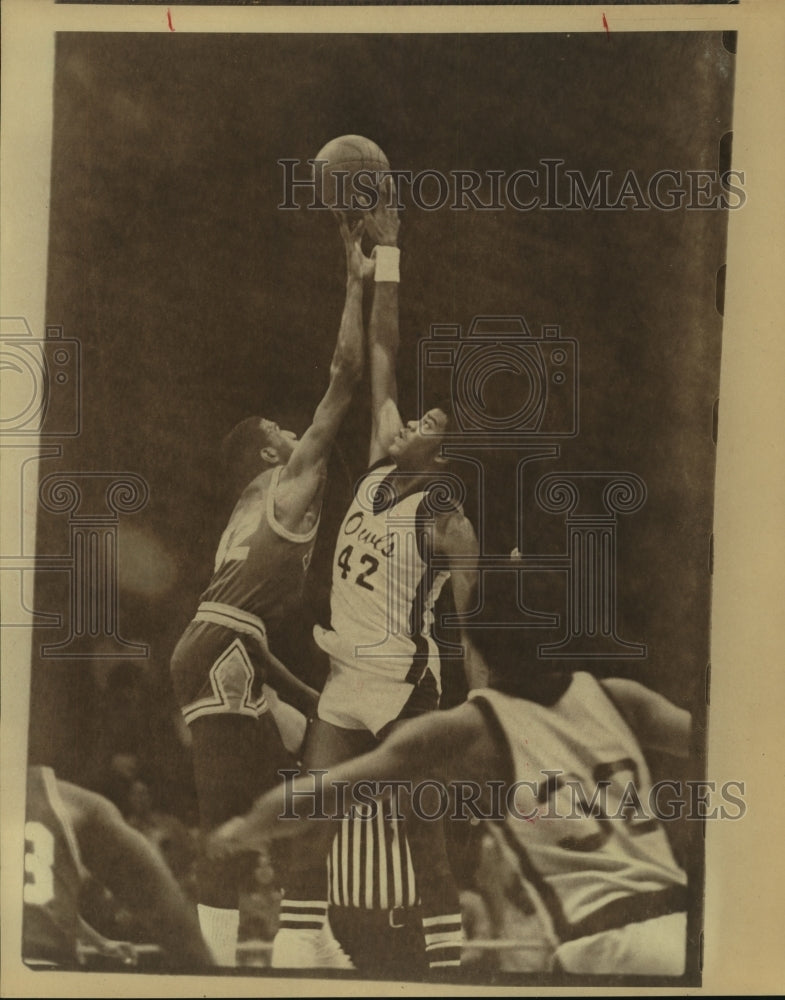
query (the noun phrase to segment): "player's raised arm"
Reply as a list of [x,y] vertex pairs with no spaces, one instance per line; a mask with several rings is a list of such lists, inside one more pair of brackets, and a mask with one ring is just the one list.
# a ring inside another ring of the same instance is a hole
[[350,227],[343,213],[336,213],[345,250],[347,267],[346,294],[337,340],[330,367],[330,380],[326,391],[316,410],[310,426],[295,446],[281,474],[276,504],[285,504],[287,519],[296,522],[307,510],[322,487],[330,451],[341,422],[351,402],[355,388],[361,379],[364,365],[364,353],[362,311],[363,280],[373,273],[374,263],[363,256],[361,245],[363,226],[362,219]]
[[[476,609],[478,589],[478,574],[477,561],[479,553],[479,545],[473,525],[462,511],[457,511],[441,516],[437,522],[435,542],[436,555],[448,558],[451,584],[456,613],[460,616],[468,615]],[[469,630],[461,629],[461,636],[465,651],[464,660],[464,670],[470,688],[485,687],[488,680],[488,668],[479,652],[475,649]]]
[[200,931],[195,908],[187,899],[161,857],[141,834],[126,824],[115,806],[100,796],[67,782],[59,781],[58,786],[64,803],[70,815],[84,862],[92,873],[131,909],[143,915],[156,942],[162,946],[173,963],[184,969],[201,969],[213,965],[211,957]]
[[667,752],[674,756],[686,758],[689,754],[691,719],[689,711],[680,708],[658,693],[637,682],[624,678],[606,678],[601,681],[602,686],[626,721],[643,748]]
[[369,343],[371,398],[371,438],[369,454],[369,467],[387,455],[390,444],[401,429],[402,422],[398,408],[397,379],[396,370],[399,341],[399,313],[398,278],[399,262],[398,233],[400,222],[395,204],[395,187],[392,177],[386,177],[381,186],[379,202],[372,212],[367,213],[366,230],[377,246],[374,253],[376,264],[374,294],[369,325]]

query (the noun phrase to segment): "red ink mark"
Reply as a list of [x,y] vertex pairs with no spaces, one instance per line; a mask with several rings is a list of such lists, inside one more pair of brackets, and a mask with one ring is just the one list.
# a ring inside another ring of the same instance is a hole
[[539,818],[539,810],[535,809],[533,814],[528,816],[525,815],[522,817],[526,822],[533,823]]
[[168,26],[170,31],[175,31],[175,29],[172,22],[172,18],[170,9],[167,9],[167,16]]
[[609,27],[607,19],[605,14],[603,11],[602,16],[602,23],[605,30],[609,39]]

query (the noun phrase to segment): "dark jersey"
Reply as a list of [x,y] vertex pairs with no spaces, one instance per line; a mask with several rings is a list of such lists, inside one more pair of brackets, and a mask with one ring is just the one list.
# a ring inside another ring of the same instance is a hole
[[216,554],[213,578],[201,598],[202,604],[235,608],[259,619],[268,630],[275,630],[280,626],[301,596],[306,572],[311,558],[318,522],[306,534],[297,534],[286,529],[275,518],[274,495],[282,467],[278,466],[259,475],[242,493],[223,534]]
[[54,773],[50,768],[32,767],[28,769],[27,785],[24,870],[23,959],[27,962],[75,966],[77,962],[77,942],[79,930],[79,893],[85,873],[74,831],[58,790]]

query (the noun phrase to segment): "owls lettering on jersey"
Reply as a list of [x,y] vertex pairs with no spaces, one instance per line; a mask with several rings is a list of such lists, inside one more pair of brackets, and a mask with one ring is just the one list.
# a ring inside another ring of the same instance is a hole
[[23,957],[25,961],[45,961],[67,966],[77,964],[77,942],[79,929],[78,902],[84,872],[75,835],[58,791],[54,774],[49,768],[31,767],[28,771],[26,809],[24,875]]
[[200,599],[204,602],[227,605],[249,613],[262,620],[270,630],[280,626],[291,607],[300,597],[313,549],[319,521],[305,534],[290,532],[275,518],[274,497],[282,466],[278,466],[259,475],[244,491],[235,507],[217,549],[213,578]]
[[[430,561],[433,543],[434,519],[425,504],[427,489],[400,496],[395,493],[395,464],[386,464],[368,473],[359,485],[339,531],[334,555],[331,598],[331,632],[317,632],[317,641],[328,653],[371,672],[416,683],[428,664],[438,676],[438,651],[431,634],[433,606],[450,573],[431,570]],[[411,674],[416,664],[418,676]]]
[[558,933],[610,902],[632,894],[653,892],[686,884],[686,876],[676,862],[664,828],[648,809],[651,781],[645,760],[635,737],[595,677],[579,671],[557,704],[547,707],[489,689],[471,691],[469,697],[491,712],[504,736],[511,757],[514,781],[521,783],[513,803],[516,815],[510,815],[504,824],[509,840],[517,850],[524,874],[540,892]]

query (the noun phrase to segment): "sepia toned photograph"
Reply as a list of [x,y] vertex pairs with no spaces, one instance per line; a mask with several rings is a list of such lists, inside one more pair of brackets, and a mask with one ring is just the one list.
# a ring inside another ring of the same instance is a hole
[[700,990],[704,986],[710,838],[748,823],[750,772],[712,762],[717,664],[713,649],[718,450],[722,445],[730,231],[749,209],[751,176],[735,141],[739,39],[733,20],[615,31],[616,10],[592,12],[592,27],[527,27],[527,20],[416,21],[334,15],[311,23],[258,9],[240,21],[178,7],[93,13],[84,27],[63,3],[43,40],[42,119],[13,133],[30,141],[29,182],[49,194],[35,203],[39,269],[29,297],[5,294],[2,311],[3,665],[7,766],[19,791],[2,831],[14,830],[17,875],[3,890],[3,963],[22,964],[29,991],[57,971],[63,986],[118,976],[117,995],[141,995],[157,973],[209,995],[238,986],[284,996],[326,990],[627,988]]

